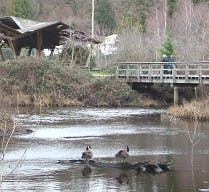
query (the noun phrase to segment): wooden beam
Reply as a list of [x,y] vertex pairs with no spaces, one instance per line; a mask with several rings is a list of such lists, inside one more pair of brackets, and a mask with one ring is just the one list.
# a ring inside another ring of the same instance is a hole
[[25,33],[19,33],[12,37],[12,40],[14,40],[25,37],[25,36],[34,35],[32,34],[37,33],[42,32],[47,30],[52,31],[57,31],[57,34],[60,30],[61,32],[61,29],[54,28],[57,27],[55,26],[59,24],[55,23],[55,24],[44,26],[46,27],[43,27],[40,29],[33,30],[24,32]]
[[3,57],[2,47],[0,45],[0,61],[4,61],[4,55]]
[[[11,39],[14,40],[20,39],[25,37],[30,35],[28,33],[24,33],[24,34],[17,35],[12,37]],[[32,34],[31,32],[30,34]]]
[[38,31],[37,34],[37,43],[38,57],[40,58],[42,56],[42,52],[43,38],[43,32],[42,31]]
[[21,33],[16,30],[5,25],[1,23],[0,26],[0,31],[7,32],[5,33],[9,32],[14,35],[20,34]]
[[15,60],[17,58],[16,51],[14,47],[13,41],[9,40],[8,39],[10,49],[11,49]]
[[0,33],[0,38],[3,40],[12,40],[12,37],[9,36],[2,33]]

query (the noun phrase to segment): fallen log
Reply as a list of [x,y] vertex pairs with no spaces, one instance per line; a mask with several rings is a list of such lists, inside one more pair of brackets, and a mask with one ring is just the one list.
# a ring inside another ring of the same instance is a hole
[[[145,162],[140,162],[132,164],[127,162],[116,163],[112,162],[104,162],[92,160],[89,160],[89,165],[96,167],[107,168],[112,168],[125,169],[129,169],[136,170],[139,174],[139,172],[155,174],[159,174],[165,172],[171,171],[171,166],[172,162],[171,161],[161,162],[160,163],[147,161]],[[62,164],[85,164],[85,160],[79,159],[77,160],[58,160],[57,163]]]

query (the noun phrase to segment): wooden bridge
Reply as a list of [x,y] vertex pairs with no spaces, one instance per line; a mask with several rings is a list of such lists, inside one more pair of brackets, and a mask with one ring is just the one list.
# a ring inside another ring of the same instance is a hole
[[205,85],[209,84],[209,61],[202,61],[198,62],[171,62],[173,63],[167,62],[125,62],[117,63],[116,76],[119,78],[123,78],[126,82],[131,83],[136,83],[149,85],[158,84],[169,84],[174,87],[174,104],[178,104],[178,87],[184,87],[189,86],[196,87],[200,85]]
[[167,62],[125,62],[117,63],[117,65],[116,76],[120,78],[125,78],[126,81],[129,82],[148,83],[146,84],[153,83],[164,83],[184,85],[184,86],[189,84],[190,85],[198,86],[200,84],[209,84],[209,61],[204,61],[200,62],[187,63],[183,62],[175,62],[171,63]]

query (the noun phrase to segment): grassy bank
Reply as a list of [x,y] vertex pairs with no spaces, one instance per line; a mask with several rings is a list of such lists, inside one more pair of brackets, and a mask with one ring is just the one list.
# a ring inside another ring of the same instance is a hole
[[0,74],[1,102],[5,104],[24,106],[129,106],[135,101],[134,93],[127,84],[113,77],[109,77],[109,76],[101,78],[91,74],[91,73],[74,65],[73,66],[58,60],[40,60],[33,58],[29,58],[25,59],[20,59],[0,64]]

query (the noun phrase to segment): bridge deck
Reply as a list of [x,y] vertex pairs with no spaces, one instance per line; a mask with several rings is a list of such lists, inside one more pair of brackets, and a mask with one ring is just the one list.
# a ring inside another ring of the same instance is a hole
[[191,85],[205,84],[209,84],[209,61],[203,61],[201,62],[186,63],[184,62],[175,62],[171,63],[167,62],[125,62],[117,63],[116,77],[123,78],[128,82],[148,83],[163,83]]

